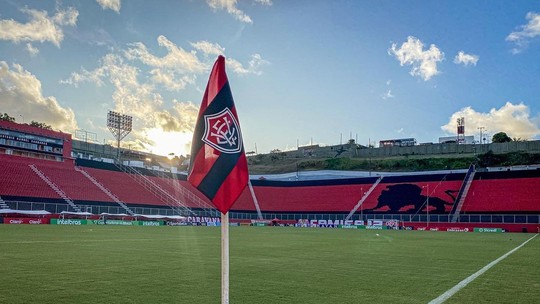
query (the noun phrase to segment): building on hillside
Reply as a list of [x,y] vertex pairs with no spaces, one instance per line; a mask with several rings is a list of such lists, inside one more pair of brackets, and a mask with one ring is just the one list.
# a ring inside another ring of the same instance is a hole
[[48,130],[26,124],[20,124],[8,121],[0,121],[0,154],[4,154],[58,161],[63,161],[71,158],[72,139],[71,134],[56,131]]
[[415,138],[406,138],[402,139],[398,139],[382,140],[378,143],[380,148],[387,147],[402,147],[415,146],[417,142]]
[[[446,143],[457,143],[458,141],[458,137],[456,136],[448,136],[446,137],[439,137],[439,143],[443,144]],[[475,143],[474,136],[465,136],[464,135],[462,143],[461,141],[460,144],[473,144]]]

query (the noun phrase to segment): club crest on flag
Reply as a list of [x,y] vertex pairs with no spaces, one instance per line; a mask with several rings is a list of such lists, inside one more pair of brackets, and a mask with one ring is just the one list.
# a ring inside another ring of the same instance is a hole
[[242,140],[239,125],[235,117],[227,107],[218,113],[209,115],[204,115],[205,125],[204,135],[203,135],[202,139],[206,144],[223,153],[233,154],[242,151]]

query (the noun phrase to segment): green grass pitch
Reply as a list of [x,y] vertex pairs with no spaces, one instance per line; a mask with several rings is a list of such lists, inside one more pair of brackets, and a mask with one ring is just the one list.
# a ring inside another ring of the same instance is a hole
[[[492,234],[418,231],[395,231],[270,227],[230,227],[230,303],[427,303],[486,265],[530,238],[533,234]],[[220,303],[220,231],[218,227],[157,227],[0,225],[0,303]],[[540,237],[537,237],[474,281],[447,301],[447,303],[538,303],[540,296]]]

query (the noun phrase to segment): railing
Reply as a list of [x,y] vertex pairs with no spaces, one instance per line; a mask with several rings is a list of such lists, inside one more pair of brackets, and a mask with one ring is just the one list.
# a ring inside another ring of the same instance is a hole
[[169,193],[160,186],[138,171],[134,168],[130,166],[126,166],[118,164],[115,164],[115,166],[125,173],[131,178],[153,194],[164,203],[176,211],[177,214],[186,216],[189,215],[194,215],[189,207],[187,207],[185,203],[179,200],[175,197]]
[[[177,193],[181,195],[184,200],[187,200],[193,203],[197,206],[196,209],[204,209],[215,210],[213,217],[219,217],[219,212],[210,205],[197,196],[180,184],[179,180],[176,178],[172,178],[164,173],[158,170],[149,170],[154,176],[159,177],[166,183],[174,189]],[[128,166],[124,166],[136,172],[137,174],[142,175],[142,174],[137,168]],[[170,194],[167,190],[161,189],[164,191]],[[123,172],[130,173],[125,171]]]
[[4,200],[0,197],[0,209],[9,209],[9,208],[8,204],[7,206]]
[[80,208],[76,205],[72,199],[68,197],[66,193],[57,185],[53,182],[41,171],[33,164],[27,165],[32,169],[34,173],[40,177],[43,181],[47,183],[49,187],[57,193],[61,198],[65,200],[68,205],[73,208],[74,211],[79,212],[81,211]]
[[380,176],[376,181],[369,189],[366,193],[362,193],[362,197],[361,198],[351,211],[349,213],[346,218],[347,220],[351,219],[354,215],[354,214],[361,206],[371,193],[383,179],[383,176]]
[[135,214],[132,210],[107,188],[102,184],[98,181],[86,171],[80,167],[75,165],[74,169],[82,174],[101,190],[109,197],[123,208],[128,214],[133,215]]
[[[464,223],[500,223],[511,224],[515,223],[522,224],[540,224],[540,214],[463,214],[459,216],[459,222]],[[294,213],[274,213],[262,212],[263,219],[268,220],[276,219],[283,220],[313,219],[322,220],[345,220],[348,214]],[[63,211],[72,211],[68,204],[32,202],[16,201],[5,201],[10,209],[21,210],[44,210],[54,213],[59,213]],[[405,222],[427,222],[427,215],[399,214],[364,214],[352,216],[352,220],[397,220]],[[90,212],[94,214],[107,213],[124,213],[125,211],[121,206],[114,206],[87,205],[83,203],[78,205],[83,211]],[[159,208],[155,208],[137,207],[129,206],[132,211],[137,214],[156,215],[178,215],[175,211],[169,207]],[[230,219],[251,219],[255,220],[259,219],[257,212],[237,212],[231,211],[229,215]],[[429,215],[429,223],[446,223],[451,222],[452,215],[446,214],[444,215]],[[193,209],[194,216],[198,216],[215,217],[216,210],[202,209],[201,210]]]
[[474,180],[475,170],[475,165],[471,164],[468,170],[461,187],[457,198],[456,199],[452,209],[450,213],[453,214],[452,218],[452,222],[457,222],[459,219],[459,215],[465,199],[467,195],[473,180]]

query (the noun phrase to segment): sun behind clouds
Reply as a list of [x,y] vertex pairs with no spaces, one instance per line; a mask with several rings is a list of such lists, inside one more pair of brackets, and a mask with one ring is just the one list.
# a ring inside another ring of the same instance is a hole
[[181,155],[185,156],[190,153],[190,149],[192,138],[192,133],[182,132],[166,132],[161,129],[157,128],[147,129],[146,134],[149,143],[146,148],[152,153],[154,154],[166,156],[173,152],[177,156]]

